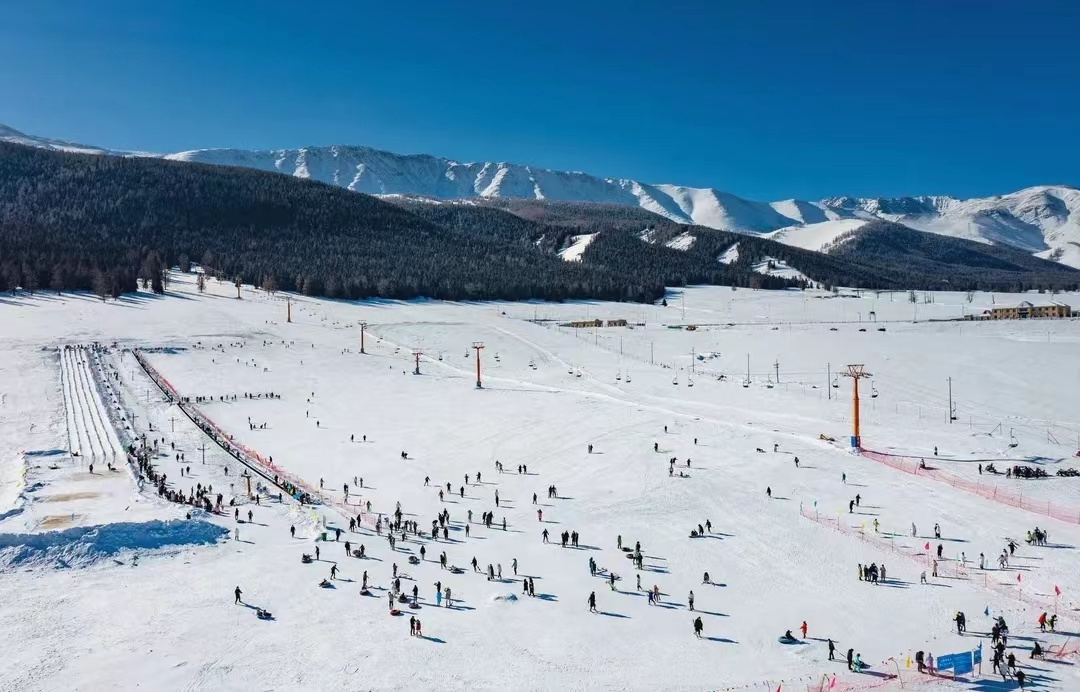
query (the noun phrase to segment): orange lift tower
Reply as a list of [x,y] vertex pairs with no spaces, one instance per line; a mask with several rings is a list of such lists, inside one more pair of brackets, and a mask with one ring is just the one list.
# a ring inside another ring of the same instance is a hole
[[859,379],[871,377],[871,374],[864,371],[864,364],[847,364],[848,372],[843,375],[853,378],[853,433],[851,439],[851,446],[855,449],[861,449],[860,424]]

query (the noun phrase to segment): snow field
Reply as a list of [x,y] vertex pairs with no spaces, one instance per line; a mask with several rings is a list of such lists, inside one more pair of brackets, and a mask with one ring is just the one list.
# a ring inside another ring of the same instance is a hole
[[[21,595],[0,605],[0,646],[14,653],[0,664],[0,675],[23,690],[152,685],[164,689],[245,689],[284,686],[303,689],[672,689],[798,687],[838,673],[838,686],[880,683],[827,661],[822,637],[855,649],[881,673],[884,660],[922,649],[938,654],[972,647],[976,638],[952,634],[951,614],[966,611],[972,632],[988,629],[984,608],[1008,618],[1024,668],[1048,689],[1072,689],[1078,682],[1070,668],[1028,661],[1025,637],[1065,641],[1033,631],[1035,608],[1007,592],[1020,573],[1024,591],[1043,597],[1059,585],[1067,603],[1076,587],[1078,528],[996,503],[930,479],[905,474],[846,452],[851,386],[845,381],[828,400],[822,363],[866,362],[882,395],[864,402],[864,442],[872,447],[920,454],[939,444],[949,471],[975,477],[972,458],[1033,458],[1046,465],[1075,451],[1037,437],[1038,420],[1069,427],[1076,395],[1073,358],[1078,323],[992,325],[887,323],[889,331],[860,333],[857,313],[874,309],[881,321],[910,316],[912,305],[880,298],[819,299],[813,294],[691,289],[662,307],[589,303],[558,305],[295,301],[292,324],[284,324],[284,301],[245,289],[243,301],[228,299],[232,286],[216,286],[200,298],[182,277],[173,288],[191,300],[167,298],[150,306],[136,330],[124,306],[76,300],[82,313],[67,323],[70,305],[35,305],[24,332],[43,345],[67,329],[84,339],[172,349],[146,353],[153,366],[186,396],[238,397],[197,405],[216,424],[287,470],[338,495],[390,514],[397,505],[424,529],[443,508],[451,514],[450,541],[400,542],[396,551],[366,530],[342,537],[365,545],[368,560],[345,557],[343,545],[314,541],[326,524],[348,528],[337,512],[261,497],[259,506],[248,503],[235,461],[210,442],[202,462],[204,435],[155,391],[128,355],[113,350],[102,359],[134,432],[167,439],[157,463],[174,488],[208,482],[241,503],[239,524],[230,516],[209,519],[240,537],[217,546],[142,552],[136,568],[127,553],[79,570],[25,569],[0,573],[0,588]],[[896,412],[901,401],[926,402],[947,375],[955,377],[961,411],[981,405],[1024,425],[1016,448],[971,428]],[[426,640],[408,639],[406,623],[385,613],[393,562],[404,572],[403,590],[418,586]],[[995,569],[1003,541],[1037,525],[1050,530],[1050,548],[1021,546],[1008,571]],[[941,577],[919,586],[923,547],[936,521],[943,528]],[[534,319],[626,318],[647,327],[575,331]],[[662,604],[652,607],[635,587],[637,573],[614,544],[643,543],[642,587],[659,586]],[[1024,486],[1077,505],[1074,478]],[[891,583],[875,586],[857,580],[855,565],[886,563]],[[781,647],[775,637],[807,620],[809,644]],[[967,305],[961,296],[937,294],[938,303],[921,309],[949,315]],[[620,576],[615,593],[586,567],[589,557]],[[451,586],[458,608],[434,608],[434,581]],[[692,589],[707,639],[694,639],[686,606]],[[62,404],[50,417],[54,448],[67,444]],[[489,582],[468,563],[501,564],[505,583]],[[524,597],[510,565],[535,578],[536,598]],[[970,564],[983,552],[995,568],[983,574],[957,564],[962,551]],[[42,367],[36,389],[60,393],[63,381]],[[475,388],[473,341],[484,341],[481,391]],[[442,550],[466,573],[452,576],[434,561]],[[581,532],[580,549],[558,547],[562,530]],[[183,507],[152,503],[162,519],[183,517]],[[317,588],[333,561],[341,569],[332,589]],[[747,351],[752,357],[751,387],[739,383]],[[80,500],[87,509],[124,500],[102,496]],[[365,356],[358,353],[360,319],[368,321]],[[319,546],[321,560],[305,566],[299,556]],[[781,361],[780,382],[765,386],[775,359]],[[688,535],[708,518],[713,531],[700,539]],[[691,349],[718,357],[691,367]],[[588,592],[595,590],[601,615],[587,613]],[[496,512],[492,531],[477,522],[482,511]],[[421,375],[412,374],[413,348],[422,348]],[[271,391],[282,399],[246,399],[243,393]],[[273,611],[271,623],[253,617],[254,605]],[[813,510],[845,531],[802,517]],[[365,569],[375,596],[358,595]],[[239,584],[247,607],[232,604],[232,589]],[[718,324],[691,332],[668,326]],[[409,565],[423,544],[427,560]],[[22,532],[0,522],[3,537]],[[45,617],[62,606],[61,623]]]

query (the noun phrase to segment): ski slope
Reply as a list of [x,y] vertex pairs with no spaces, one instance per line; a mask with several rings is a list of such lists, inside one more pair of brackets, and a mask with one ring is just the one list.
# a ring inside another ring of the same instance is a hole
[[[1031,638],[1060,647],[1069,635],[1039,633],[1033,621],[1058,588],[1059,631],[1079,632],[1080,525],[1002,504],[934,477],[907,473],[850,453],[851,385],[837,374],[845,363],[866,363],[861,435],[871,450],[926,456],[942,472],[1080,508],[1080,479],[1054,477],[1038,482],[977,474],[978,463],[1073,467],[1080,401],[1077,321],[984,323],[938,321],[1026,296],[938,294],[912,305],[905,294],[693,288],[668,295],[668,306],[591,302],[556,304],[325,301],[292,295],[292,322],[286,322],[285,297],[215,282],[200,296],[191,277],[177,275],[167,297],[112,300],[16,297],[3,307],[4,374],[18,387],[6,398],[0,480],[22,470],[16,508],[0,505],[0,590],[18,597],[0,600],[0,679],[20,691],[151,686],[160,689],[796,689],[901,689],[887,674],[900,668],[905,689],[967,689],[904,669],[905,658],[922,649],[936,655],[988,645],[986,610],[1011,624],[1010,648],[1040,689],[1075,690],[1080,680],[1072,665],[1029,660]],[[90,474],[74,446],[100,453],[143,434],[162,440],[154,463],[173,491],[208,484],[225,496],[221,515],[167,502],[128,470]],[[200,430],[135,361],[129,348],[138,348],[155,373],[239,445],[315,489],[327,503],[302,506],[258,476],[249,495],[243,466]],[[369,503],[374,515],[402,514],[426,532],[390,544],[365,526],[350,532],[347,519]],[[419,608],[391,617],[387,604],[395,563],[406,595],[416,586]],[[827,658],[828,638],[871,663],[863,675]],[[857,564],[887,565],[889,582],[873,586],[856,578]],[[1022,534],[1036,525],[1050,530],[1049,546],[1027,547]],[[806,643],[783,646],[776,637],[806,620]],[[571,328],[564,323],[625,318],[632,327]],[[616,544],[642,544],[643,569],[637,571]],[[448,540],[430,538],[431,521],[449,511]],[[1005,570],[995,562],[1009,536],[1021,544]],[[117,343],[99,357],[58,344]],[[434,582],[452,588],[454,607],[436,606]],[[971,633],[958,637],[950,619],[957,610],[966,612]],[[947,377],[952,377],[957,422],[947,422]],[[424,638],[409,637],[408,616],[422,619]],[[580,533],[578,547],[561,547],[562,531]],[[43,521],[59,503],[74,519]],[[365,547],[365,559],[345,555],[345,541]],[[502,568],[502,580],[472,571],[474,556],[481,570]],[[649,605],[643,587],[658,587],[661,602]],[[535,597],[523,594],[522,575],[533,577]],[[82,528],[110,539],[87,544]],[[691,624],[700,615],[705,636],[696,639]],[[273,621],[255,618],[256,606],[273,612]],[[439,567],[442,551],[460,575]],[[482,388],[475,387],[479,341]],[[372,596],[359,594],[365,571]],[[939,577],[930,573],[940,543]],[[585,603],[595,592],[598,614]]]

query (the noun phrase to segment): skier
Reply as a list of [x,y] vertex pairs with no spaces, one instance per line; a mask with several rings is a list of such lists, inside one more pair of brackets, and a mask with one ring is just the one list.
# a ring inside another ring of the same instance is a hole
[[598,612],[596,606],[596,599],[595,592],[591,592],[588,598],[589,611],[593,613]]

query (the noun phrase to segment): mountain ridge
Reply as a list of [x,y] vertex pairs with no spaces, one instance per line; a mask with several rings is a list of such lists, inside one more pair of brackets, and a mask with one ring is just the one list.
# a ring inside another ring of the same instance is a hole
[[585,202],[636,206],[674,222],[748,234],[774,237],[781,242],[798,237],[805,249],[826,249],[806,244],[808,238],[829,235],[783,232],[843,219],[881,219],[931,233],[1021,249],[1037,256],[1080,268],[1080,189],[1066,185],[1037,185],[1007,194],[965,200],[949,196],[869,197],[838,196],[815,201],[791,199],[769,202],[750,200],[717,189],[644,182],[626,178],[602,177],[579,171],[565,171],[506,162],[467,162],[426,154],[400,154],[360,145],[335,145],[257,150],[228,148],[200,149],[164,154],[119,151],[32,136],[0,124],[0,140],[65,151],[112,155],[151,156],[172,160],[252,168],[314,180],[373,195],[399,195],[428,197],[437,200],[514,198],[566,202]]

